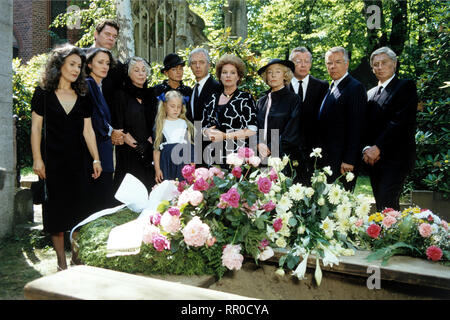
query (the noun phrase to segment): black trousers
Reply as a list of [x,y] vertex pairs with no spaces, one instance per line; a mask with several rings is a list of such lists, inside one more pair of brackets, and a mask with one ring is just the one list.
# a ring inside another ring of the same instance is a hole
[[400,206],[399,201],[403,186],[407,176],[411,170],[407,166],[403,167],[393,166],[378,166],[376,165],[369,169],[369,175],[372,188],[376,203],[377,211],[381,211],[387,208],[392,208],[395,210],[400,210]]

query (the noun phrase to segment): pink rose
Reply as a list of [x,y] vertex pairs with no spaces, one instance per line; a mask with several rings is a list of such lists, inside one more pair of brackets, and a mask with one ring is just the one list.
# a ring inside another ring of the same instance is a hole
[[432,260],[433,261],[438,261],[442,258],[443,254],[442,250],[438,247],[433,245],[433,246],[428,247],[426,251],[427,258]]
[[448,230],[448,224],[445,220],[441,220],[441,223],[443,227],[447,232]]
[[226,245],[223,251],[222,258],[222,265],[226,267],[231,270],[236,269],[234,270],[238,270],[241,269],[244,258],[240,253],[241,248],[240,245],[233,245],[230,244]]
[[235,153],[231,153],[226,156],[226,162],[228,165],[237,166],[241,166],[244,162],[244,160],[238,156],[239,155]]
[[189,199],[190,204],[194,206],[198,206],[203,200],[203,194],[199,191],[192,191],[190,194],[190,201]]
[[182,169],[182,175],[185,179],[192,178],[193,175],[195,171],[195,166],[193,165],[185,165]]
[[231,172],[234,177],[238,179],[240,178],[242,174],[242,170],[241,167],[234,167]]
[[222,179],[224,178],[224,172],[220,169],[216,167],[212,166],[214,167],[209,168],[209,177],[212,178],[215,176],[216,176]]
[[158,212],[154,212],[154,214],[153,212],[151,216],[150,214],[150,221],[153,225],[158,226],[160,223],[161,218],[161,214]]
[[393,210],[389,212],[388,211],[387,215],[392,217],[396,218],[402,215],[401,214],[401,213],[397,211]]
[[153,238],[158,235],[160,235],[160,231],[159,228],[152,224],[148,224],[144,227],[143,236],[143,242],[147,244],[149,244],[153,243]]
[[185,187],[187,184],[188,183],[184,180],[182,182],[181,180],[178,184],[177,189],[181,194],[184,191]]
[[275,232],[277,232],[281,229],[283,225],[282,220],[281,218],[278,218],[274,220],[273,225]]
[[254,151],[251,149],[246,147],[242,147],[238,149],[238,156],[243,159],[248,159],[254,156]]
[[240,194],[238,192],[236,188],[230,188],[228,192],[221,195],[220,200],[224,202],[225,202],[232,207],[236,208],[239,207]]
[[359,219],[355,222],[355,226],[357,227],[361,227],[363,223],[363,219]]
[[246,213],[248,217],[253,217],[255,215],[258,208],[258,206],[255,202],[251,207],[247,202],[244,202],[242,206],[242,207]]
[[419,231],[420,235],[425,238],[429,237],[431,235],[432,231],[431,225],[427,223],[423,223],[418,226]]
[[375,224],[371,224],[367,229],[366,231],[369,236],[374,239],[378,238],[379,235],[381,231],[381,227],[379,225]]
[[195,179],[198,180],[198,179],[202,178],[206,181],[210,176],[209,174],[209,170],[206,168],[200,167],[202,168],[199,168],[195,169],[194,174]]
[[248,159],[248,163],[254,167],[258,167],[259,166],[261,162],[261,158],[260,158],[257,156],[253,156]]
[[390,228],[391,226],[397,222],[397,219],[394,217],[390,215],[388,215],[383,219],[382,223],[386,229]]
[[269,173],[269,177],[271,181],[275,181],[279,178],[278,177],[277,173],[273,167],[272,167]]
[[269,241],[267,239],[263,239],[260,243],[261,244],[257,247],[261,250],[264,250],[265,247],[269,245]]
[[158,235],[156,235],[153,239],[153,244],[154,248],[158,251],[162,251],[165,249],[170,249],[170,243],[166,237],[160,234]]
[[179,209],[175,207],[170,207],[168,210],[169,214],[173,216],[178,216],[178,218],[181,214]]
[[262,193],[266,194],[270,192],[270,190],[272,183],[269,178],[265,177],[260,177],[257,182],[258,186],[258,188]]
[[269,202],[263,205],[263,209],[267,212],[269,212],[275,209],[276,207],[275,203],[271,202],[273,201],[271,199]]
[[221,199],[217,205],[218,208],[225,209],[227,206],[227,202],[226,202]]
[[191,219],[182,231],[184,238],[185,243],[190,246],[199,247],[204,245],[209,238],[211,238],[210,229],[208,225],[202,222],[198,216]]
[[169,212],[165,212],[161,218],[161,225],[166,232],[174,234],[175,233],[181,228],[181,225],[179,216],[175,215],[171,215]]
[[199,191],[204,191],[209,189],[209,183],[204,180],[206,179],[201,178],[197,178],[194,183],[193,188],[194,190]]

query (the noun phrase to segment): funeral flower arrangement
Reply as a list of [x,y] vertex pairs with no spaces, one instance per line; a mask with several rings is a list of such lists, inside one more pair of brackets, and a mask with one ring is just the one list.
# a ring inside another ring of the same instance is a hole
[[[77,241],[80,248],[80,257],[85,264],[134,273],[155,274],[214,274],[220,277],[228,270],[240,270],[245,256],[264,261],[274,256],[274,249],[278,252],[279,268],[277,274],[284,275],[284,269],[292,270],[292,275],[304,280],[309,257],[316,260],[315,279],[319,286],[322,278],[320,260],[324,266],[332,266],[339,263],[338,257],[342,255],[353,255],[356,248],[375,250],[369,259],[383,259],[383,264],[394,254],[406,254],[426,257],[434,261],[448,258],[449,247],[447,223],[430,212],[414,208],[399,212],[387,210],[369,216],[370,206],[369,198],[344,191],[338,179],[332,184],[327,183],[327,177],[332,175],[330,167],[315,170],[309,187],[294,182],[295,173],[291,177],[287,172],[294,172],[290,158],[269,157],[266,167],[260,166],[261,160],[250,148],[240,148],[237,153],[227,155],[228,170],[212,167],[208,169],[187,165],[182,169],[183,181],[165,181],[149,194],[154,204],[137,211],[131,203],[109,210],[114,214],[93,219],[81,228]],[[310,156],[316,159],[321,157],[321,148],[315,148]],[[354,177],[351,172],[339,178],[351,181]],[[123,194],[127,195],[131,192],[124,186]],[[159,200],[158,193],[166,200]]]
[[361,227],[360,239],[363,246],[375,252],[368,256],[368,261],[378,260],[382,259],[382,265],[386,265],[390,257],[400,254],[418,257],[435,261],[443,261],[448,263],[450,259],[450,246],[448,228],[448,223],[427,209],[422,209],[416,207],[406,209],[400,212],[390,208],[384,210],[370,215],[368,219]]
[[[324,266],[339,264],[338,255],[353,255],[357,244],[359,228],[368,217],[370,209],[369,199],[361,195],[357,196],[344,190],[338,181],[332,184],[327,183],[327,176],[333,175],[329,166],[320,170],[316,169],[311,179],[311,186],[307,187],[300,184],[291,185],[290,180],[281,174],[278,179],[273,179],[272,190],[267,194],[266,201],[274,204],[274,212],[270,219],[270,223],[267,227],[267,236],[277,247],[286,249],[284,254],[279,260],[280,269],[276,273],[284,274],[283,266],[293,270],[293,274],[300,279],[304,279],[307,265],[308,257],[314,255],[316,260],[315,280],[319,286],[323,275],[320,268],[320,259]],[[310,156],[316,158],[321,157],[321,148],[315,148]],[[351,181],[354,177],[352,173],[340,177]],[[283,165],[279,160],[273,168],[280,169]]]

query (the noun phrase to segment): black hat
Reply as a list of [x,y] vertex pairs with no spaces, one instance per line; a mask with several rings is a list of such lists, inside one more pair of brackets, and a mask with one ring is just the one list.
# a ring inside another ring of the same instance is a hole
[[168,70],[176,66],[181,65],[185,65],[185,61],[182,60],[179,55],[178,55],[174,53],[169,53],[164,59],[164,63],[163,61],[164,66],[161,70],[161,72],[167,71]]
[[270,65],[277,64],[281,64],[291,69],[293,73],[294,71],[295,73],[295,65],[292,61],[288,60],[283,60],[275,58],[276,59],[271,59],[268,64],[264,66],[258,70],[258,74],[261,75]]

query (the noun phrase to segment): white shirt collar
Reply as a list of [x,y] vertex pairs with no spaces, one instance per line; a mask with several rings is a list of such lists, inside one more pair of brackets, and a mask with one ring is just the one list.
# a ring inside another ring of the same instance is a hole
[[303,92],[304,94],[303,99],[305,98],[307,86],[308,86],[309,80],[310,75],[308,74],[306,77],[301,80],[299,80],[295,77],[294,76],[291,80],[291,84],[294,90],[294,92],[298,94],[299,90],[299,81],[302,81]]
[[199,84],[198,89],[199,95],[204,85],[209,78],[210,76],[210,74],[208,74],[208,75],[199,81],[198,84]]
[[395,76],[395,72],[394,75],[390,78],[384,82],[382,83],[378,82],[378,86],[382,86],[383,87],[383,91],[392,80]]
[[334,82],[334,86],[333,89],[338,86],[338,85],[348,74],[348,72],[347,72],[343,75],[345,76],[343,76],[337,80],[333,81]]

